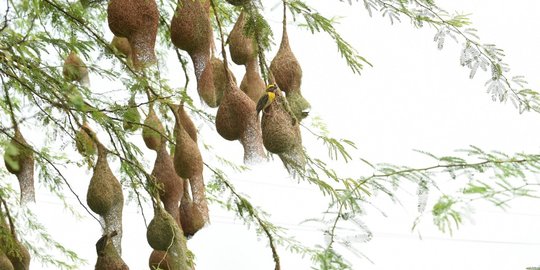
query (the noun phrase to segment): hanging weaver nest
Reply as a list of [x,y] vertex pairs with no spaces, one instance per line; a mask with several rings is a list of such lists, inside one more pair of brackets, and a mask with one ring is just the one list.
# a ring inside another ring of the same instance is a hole
[[131,44],[130,46],[129,41],[127,38],[123,37],[114,36],[111,42],[111,46],[122,56],[130,58],[131,54]]
[[155,207],[154,212],[154,216],[148,226],[147,231],[147,240],[149,244],[152,248],[156,250],[165,251],[172,245],[175,240],[175,232],[174,227],[176,222],[172,216],[170,215],[160,207]]
[[177,174],[174,167],[173,161],[166,148],[166,143],[162,143],[162,144],[157,152],[155,163],[151,174],[154,180],[156,185],[159,189],[159,196],[164,205],[165,209],[174,219],[179,224],[179,217],[177,209],[180,202],[180,199],[183,193],[183,180]]
[[30,265],[31,257],[29,252],[27,248],[22,244],[18,241],[16,241],[15,244],[16,245],[15,249],[11,252],[6,252],[7,257],[11,263],[13,267],[14,270],[28,270]]
[[129,269],[118,253],[113,243],[112,238],[117,236],[117,232],[113,231],[102,236],[96,243],[96,250],[98,257],[95,267],[95,270],[127,270]]
[[311,106],[307,100],[303,97],[300,90],[298,89],[299,90],[289,91],[287,94],[287,99],[291,109],[295,116],[298,120],[301,120],[308,116]]
[[75,52],[72,51],[66,58],[63,65],[63,75],[66,80],[70,82],[75,81],[79,82],[82,85],[87,87],[90,85],[88,68]]
[[197,144],[187,132],[183,125],[178,106],[173,106],[176,122],[174,132],[175,132],[176,142],[174,158],[174,164],[177,174],[184,179],[190,179],[199,175],[202,175],[203,169],[203,163],[201,154]]
[[179,241],[177,241],[169,248],[168,252],[163,251],[153,250],[150,256],[149,261],[149,265],[150,269],[171,270],[194,270],[192,262],[192,258],[189,258],[188,255],[185,237],[181,233],[180,229],[178,227],[179,235]]
[[217,131],[221,136],[227,140],[239,140],[244,148],[244,161],[248,162],[260,160],[264,157],[264,151],[262,145],[262,139],[260,126],[256,112],[256,106],[254,102],[234,84],[230,81],[228,89],[226,89],[222,102],[218,109],[215,122]]
[[273,153],[278,154],[292,150],[297,145],[301,142],[300,134],[296,132],[298,128],[299,123],[294,120],[291,115],[286,109],[284,104],[285,98],[279,94],[276,98],[263,113],[261,121],[263,144],[268,151]]
[[[204,102],[210,107],[215,108],[219,106],[223,97],[224,92],[228,86],[228,82],[227,73],[224,66],[223,61],[216,57],[212,57],[209,65],[207,65],[198,81],[197,87],[199,95]],[[229,75],[233,80],[236,83],[234,76],[229,69]]]
[[225,0],[230,4],[236,6],[242,6],[248,3],[249,3],[250,0]]
[[[177,110],[180,121],[182,124],[182,126],[186,131],[193,141],[197,142],[197,129],[195,125],[190,117],[185,110],[184,105],[180,103]],[[177,133],[176,129],[177,127],[175,125],[175,134]]]
[[9,227],[6,222],[6,218],[0,208],[0,269],[27,270],[29,269],[31,257],[26,246],[19,242],[16,236],[14,225],[11,219],[9,221]]
[[149,110],[149,112],[144,122],[144,125],[142,131],[142,136],[145,143],[148,148],[157,151],[163,141],[162,134],[164,134],[165,130],[161,122],[158,118],[153,108],[153,106],[151,103]]
[[[202,175],[199,175],[184,182],[184,193],[182,197],[179,209],[180,219],[184,235],[187,237],[191,237],[197,232],[204,227],[209,220],[208,209],[205,193],[205,188]],[[191,189],[191,195],[189,192]]]
[[114,207],[123,206],[123,197],[121,185],[110,169],[107,159],[107,151],[104,146],[98,143],[97,148],[98,156],[92,177],[90,181],[87,193],[87,203],[92,211],[102,216],[106,216]]
[[87,122],[84,122],[83,127],[80,128],[75,135],[75,142],[77,151],[84,157],[89,157],[93,156],[96,152],[96,145],[92,138],[90,136],[86,131],[87,130],[91,130]]
[[154,50],[157,32],[159,15],[157,5],[155,0],[110,0],[107,11],[109,28],[117,37],[124,37],[128,39],[131,46],[132,56],[133,63],[135,67],[140,68],[156,62],[156,58]]
[[[239,16],[232,30],[229,35],[228,39],[230,55],[233,62],[239,65],[245,65],[256,57],[256,45],[253,39],[245,35],[245,31],[244,29],[246,21],[246,15],[244,11],[242,11]],[[246,1],[233,1],[236,2],[248,2]]]
[[171,33],[171,39],[174,45],[180,49],[184,50],[191,55],[202,52],[210,52],[212,33],[211,25],[209,17],[209,0],[201,0],[197,1],[189,0],[179,0],[175,13],[172,20],[170,29]]
[[137,108],[137,104],[135,103],[134,96],[132,96],[128,102],[128,107],[124,113],[123,114],[123,126],[124,130],[133,132],[137,130],[140,126],[141,117],[139,112]]
[[302,70],[300,65],[293,53],[290,47],[287,32],[285,25],[284,24],[283,30],[283,34],[281,44],[279,49],[276,55],[272,61],[270,66],[270,70],[274,77],[275,81],[279,86],[281,90],[288,94],[290,90],[291,91],[300,89],[302,76]]
[[265,84],[260,75],[258,66],[257,61],[257,56],[247,63],[246,68],[246,72],[239,88],[245,93],[256,103],[257,103],[260,98],[264,93],[265,89]]
[[18,127],[15,127],[15,133],[10,143],[5,150],[4,156],[4,160],[6,168],[9,172],[16,175],[18,179],[21,193],[21,202],[24,203],[30,201],[35,201],[34,178],[34,153],[30,145],[25,140]]

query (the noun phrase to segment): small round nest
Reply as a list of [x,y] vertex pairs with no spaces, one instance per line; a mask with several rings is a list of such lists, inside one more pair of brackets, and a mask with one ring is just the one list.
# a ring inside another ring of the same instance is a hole
[[128,107],[124,113],[123,114],[123,126],[124,130],[133,132],[137,130],[140,126],[141,116],[137,108],[137,104],[135,102],[134,97],[131,97],[128,103]]
[[107,161],[107,155],[106,151],[102,145],[98,145],[98,156],[96,164],[94,167],[93,175],[90,181],[87,193],[87,203],[91,210],[100,215],[103,216],[107,215],[112,208],[119,205],[123,205],[123,197],[121,185],[112,172]]
[[77,151],[82,155],[82,156],[87,157],[93,156],[96,152],[96,145],[92,138],[91,137],[86,131],[86,130],[91,129],[90,128],[86,122],[82,125],[84,126],[79,129],[75,135],[75,143]]
[[175,229],[176,223],[173,217],[161,208],[156,207],[154,211],[154,217],[148,226],[147,231],[147,240],[149,244],[153,249],[162,251],[166,251],[177,239],[175,235]]
[[131,46],[133,62],[135,67],[139,68],[156,62],[156,58],[154,48],[157,34],[159,15],[158,8],[155,0],[136,1],[126,0],[110,0],[108,6],[107,11],[109,28],[117,37],[124,37],[128,39]]
[[76,81],[88,87],[89,83],[89,78],[88,69],[84,62],[82,61],[76,53],[72,51],[66,58],[63,65],[63,75],[65,79],[69,82]]
[[162,134],[164,134],[165,130],[161,122],[157,116],[154,110],[152,105],[151,105],[147,116],[144,122],[144,125],[142,131],[142,136],[145,143],[148,148],[157,151],[163,141]]
[[246,72],[241,82],[240,89],[245,93],[246,93],[256,104],[265,91],[265,84],[261,77],[259,73],[259,69],[256,56],[252,61],[248,62],[246,66]]
[[129,41],[127,38],[123,37],[114,36],[111,42],[111,46],[117,50],[119,54],[125,57],[130,57],[131,53],[131,44],[130,46]]
[[[246,65],[250,61],[256,56],[256,47],[253,39],[245,35],[245,24],[247,19],[244,11],[242,11],[239,16],[230,34],[228,39],[230,55],[233,62],[239,65]],[[248,2],[246,1],[233,1],[236,2]]]
[[270,70],[274,77],[276,82],[282,91],[287,92],[292,91],[300,89],[302,76],[302,70],[300,65],[293,53],[290,47],[287,32],[284,26],[282,39],[280,47],[276,55],[272,61],[270,66]]
[[295,147],[299,142],[299,138],[296,132],[296,127],[298,123],[293,124],[294,121],[290,114],[286,111],[281,101],[281,97],[276,97],[276,99],[263,113],[261,123],[263,143],[266,149],[270,152],[277,154],[289,151]]
[[287,100],[293,113],[298,120],[301,120],[307,117],[309,113],[311,106],[307,100],[303,97],[299,89],[294,91],[290,91],[287,95]]

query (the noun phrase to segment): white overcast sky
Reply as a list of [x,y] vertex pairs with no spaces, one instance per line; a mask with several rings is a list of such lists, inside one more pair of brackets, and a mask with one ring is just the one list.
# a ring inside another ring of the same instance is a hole
[[[359,146],[353,155],[376,163],[381,162],[417,166],[434,165],[412,150],[421,149],[440,155],[451,155],[453,150],[473,145],[489,150],[537,153],[540,145],[540,115],[532,113],[519,114],[511,105],[492,102],[483,84],[490,75],[480,72],[474,80],[468,80],[468,70],[459,65],[460,46],[449,40],[441,52],[433,41],[434,29],[414,29],[405,17],[402,23],[392,25],[377,13],[371,19],[359,1],[352,6],[335,1],[312,1],[323,14],[343,16],[339,29],[343,35],[374,67],[367,67],[360,76],[352,74],[340,58],[332,41],[324,34],[312,35],[291,25],[289,33],[292,48],[303,68],[303,94],[312,104],[312,116],[319,116],[328,124],[333,136],[351,139]],[[384,199],[374,201],[389,215],[385,217],[372,210],[361,219],[374,231],[372,242],[354,245],[370,260],[345,253],[356,269],[379,270],[402,269],[490,269],[494,270],[519,269],[540,265],[540,201],[519,200],[506,213],[488,205],[478,205],[475,212],[453,236],[438,232],[429,218],[424,219],[417,231],[411,232],[412,222],[417,215],[414,195],[403,193],[403,205],[393,204]],[[538,72],[540,35],[539,0],[504,1],[500,0],[438,0],[438,4],[449,11],[456,10],[470,15],[483,43],[495,43],[506,52],[513,74],[526,76],[532,88],[540,88]],[[322,234],[314,223],[299,224],[300,220],[319,216],[325,209],[325,202],[316,188],[288,178],[278,161],[257,165],[249,172],[230,176],[232,182],[258,205],[272,214],[271,221],[290,229],[289,234],[307,244],[324,244]],[[196,255],[197,270],[222,269],[274,269],[267,242],[217,206],[211,206],[211,224],[187,243]],[[38,194],[39,215],[57,239],[90,262],[80,269],[93,269],[96,257],[94,244],[101,234],[97,223],[88,218],[76,221],[62,208],[57,199],[45,194]],[[125,205],[124,219],[123,257],[131,269],[146,269],[150,248],[146,243],[144,226],[135,204]],[[238,143],[225,141],[207,126],[201,125],[203,142],[215,145],[215,152],[241,163],[241,147]],[[282,269],[312,269],[308,258],[300,258],[281,249]],[[84,198],[91,172],[74,169],[70,174],[78,193]],[[183,77],[175,58],[171,58],[171,82],[181,87]],[[276,44],[280,39],[281,6],[277,7],[268,18],[275,25]],[[340,166],[341,172],[353,176],[366,175],[354,165]],[[305,147],[316,149],[321,144],[304,132]],[[235,66],[237,81],[241,80],[243,69]],[[269,10],[281,1],[264,1]],[[151,167],[154,157],[152,152],[146,157]],[[37,262],[33,262],[33,269],[45,269]],[[93,82],[92,87],[104,87],[98,82]],[[210,158],[211,153],[205,152],[203,158]]]

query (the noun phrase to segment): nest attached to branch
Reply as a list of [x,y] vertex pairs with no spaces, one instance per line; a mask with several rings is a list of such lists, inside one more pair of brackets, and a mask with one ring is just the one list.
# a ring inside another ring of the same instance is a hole
[[89,75],[88,69],[84,62],[80,58],[76,53],[72,51],[66,58],[63,65],[63,75],[65,79],[69,82],[75,81],[86,87],[90,86]]
[[291,109],[295,116],[299,121],[307,117],[309,113],[311,106],[307,100],[302,96],[300,89],[296,90],[287,92],[287,100],[289,104]]
[[153,105],[150,105],[148,114],[144,122],[144,125],[142,131],[142,136],[146,146],[150,149],[157,151],[160,147],[163,141],[163,135],[165,130],[161,122],[157,116],[153,108]]
[[284,104],[285,98],[279,94],[275,101],[271,103],[267,109],[263,113],[261,123],[263,143],[265,147],[269,152],[277,154],[283,153],[291,150],[301,142],[300,133],[297,132],[299,123],[296,121],[286,109]]
[[247,63],[246,68],[246,72],[241,82],[240,89],[245,93],[256,103],[257,103],[261,96],[264,95],[265,89],[265,84],[260,75],[259,71],[259,67],[257,61],[257,56]]
[[280,47],[276,55],[272,61],[270,66],[270,70],[276,82],[282,91],[288,94],[290,90],[291,91],[297,90],[301,88],[302,71],[301,67],[299,63],[291,50],[288,38],[286,27],[284,27],[282,39]]
[[[231,58],[233,62],[239,65],[245,65],[256,57],[256,45],[253,39],[245,35],[245,24],[247,19],[246,16],[245,11],[242,11],[239,16],[232,30],[229,35],[228,41],[229,45],[229,50]],[[246,1],[234,1],[237,2],[248,2]]]
[[189,179],[184,182],[184,193],[182,197],[179,209],[180,219],[184,235],[187,237],[191,237],[206,225],[209,221],[208,207],[205,192],[205,188],[202,174]]
[[[219,106],[223,97],[225,91],[228,86],[228,82],[227,73],[225,69],[223,61],[220,58],[212,57],[210,64],[206,65],[205,69],[202,73],[200,78],[199,78],[197,87],[199,95],[204,102],[210,107],[215,108]],[[230,77],[236,84],[236,79],[230,70],[228,72]]]
[[15,127],[15,134],[11,141],[4,154],[4,160],[6,168],[10,173],[15,174],[18,179],[21,195],[20,199],[21,203],[31,202],[35,202],[34,173],[34,153],[31,147],[24,138],[18,127]]
[[130,44],[128,39],[124,37],[122,37],[114,36],[111,42],[111,46],[122,56],[130,58],[132,53],[131,45]]
[[131,52],[133,63],[136,68],[141,68],[156,62],[156,58],[154,49],[157,34],[159,15],[158,8],[155,0],[110,0],[107,11],[109,28],[117,37],[124,37],[128,39],[131,46]]
[[141,116],[136,106],[136,104],[133,95],[128,102],[128,107],[124,113],[123,114],[123,126],[124,130],[133,132],[139,129],[140,126]]
[[114,241],[111,239],[117,235],[117,231],[112,231],[114,232],[104,234],[96,243],[96,251],[98,256],[97,261],[95,266],[95,270],[129,270],[128,266],[125,263],[122,259],[114,246]]
[[0,208],[0,234],[2,234],[2,237],[0,237],[0,269],[12,270],[28,270],[30,266],[31,256],[26,246],[25,246],[18,240],[12,223],[10,222],[9,227],[3,213]]
[[228,87],[225,92],[222,102],[218,109],[215,122],[217,131],[221,136],[227,140],[240,140],[244,148],[244,162],[251,162],[260,160],[264,158],[264,151],[262,145],[262,138],[260,126],[256,111],[256,106],[254,102],[232,82],[229,82]]
[[75,143],[77,151],[84,157],[90,157],[96,154],[96,145],[94,141],[86,131],[91,129],[86,121],[83,125],[84,126],[79,129],[75,135]]
[[[197,142],[193,140],[191,135],[187,131],[182,120],[180,109],[176,108],[174,113],[176,121],[174,132],[176,138],[176,142],[174,158],[174,164],[177,174],[184,179],[190,179],[199,175],[202,175],[203,169],[203,165],[202,156],[198,147]],[[186,126],[189,126],[191,121],[187,121]],[[184,118],[188,118],[187,116],[184,110]]]
[[159,191],[159,196],[164,205],[165,210],[180,224],[178,211],[177,211],[183,191],[183,179],[178,176],[174,167],[173,160],[169,154],[166,147],[166,143],[163,143],[157,152],[157,154],[153,170],[151,174]]

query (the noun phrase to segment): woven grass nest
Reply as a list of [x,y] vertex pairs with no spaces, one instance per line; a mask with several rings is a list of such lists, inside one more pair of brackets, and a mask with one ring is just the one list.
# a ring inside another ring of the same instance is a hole
[[75,81],[79,83],[84,86],[88,86],[90,85],[88,68],[85,64],[76,53],[72,51],[66,58],[63,65],[63,75],[65,79],[69,82]]
[[163,135],[165,130],[161,122],[157,116],[154,110],[152,105],[150,105],[149,112],[144,122],[142,132],[142,136],[145,144],[149,149],[157,151],[163,141]]
[[266,149],[270,152],[277,154],[283,153],[292,150],[296,145],[301,144],[301,139],[298,127],[299,123],[294,120],[290,114],[285,108],[283,96],[278,96],[274,102],[270,104],[270,105],[263,114],[261,121],[263,143]]
[[14,270],[14,268],[11,262],[2,250],[0,250],[0,269],[5,270]]
[[150,256],[149,261],[149,265],[150,269],[173,270],[191,270],[195,269],[190,265],[189,259],[187,255],[187,248],[185,238],[180,233],[181,240],[176,242],[170,247],[168,252],[156,250],[153,250]]
[[15,174],[18,179],[21,193],[21,202],[24,203],[31,201],[31,202],[35,201],[34,176],[34,153],[31,147],[24,138],[18,127],[16,127],[14,136],[5,150],[4,156],[4,160],[6,168],[10,173]]
[[75,143],[77,151],[84,157],[88,157],[92,156],[96,154],[96,145],[92,138],[90,136],[86,131],[91,129],[86,121],[80,129],[79,129],[75,135]]
[[114,231],[115,232],[108,233],[102,236],[96,243],[96,251],[98,256],[97,261],[95,266],[95,270],[127,270],[129,269],[118,253],[114,246],[112,238],[116,236],[118,232]]
[[160,207],[155,207],[154,212],[154,216],[147,228],[147,240],[149,244],[152,248],[156,250],[165,251],[176,241],[175,236],[175,230],[176,222],[174,218],[163,209]]
[[14,270],[28,270],[30,265],[31,257],[29,252],[27,248],[22,244],[18,241],[16,241],[16,252],[6,252],[6,255],[12,265]]
[[137,130],[140,126],[141,116],[137,108],[137,104],[135,103],[134,96],[133,96],[129,99],[128,103],[128,107],[123,114],[123,126],[124,130],[133,132]]
[[[197,176],[202,175],[203,169],[203,163],[201,154],[197,144],[193,139],[184,126],[183,117],[185,121],[187,117],[184,110],[179,108],[184,106],[180,105],[181,106],[174,106],[174,111],[176,122],[174,132],[175,132],[176,142],[174,158],[174,164],[177,174],[184,179],[190,179]],[[191,121],[186,121],[186,125],[186,126],[190,126]],[[184,117],[179,116],[183,113]]]
[[281,42],[280,47],[276,55],[272,61],[270,66],[270,70],[274,77],[275,81],[279,86],[281,90],[288,94],[290,90],[291,91],[297,90],[301,88],[302,71],[301,67],[299,63],[293,53],[290,47],[287,31],[285,25],[283,28],[283,34]]
[[114,36],[111,42],[111,46],[122,56],[126,57],[130,57],[132,52],[131,45],[130,46],[129,41],[127,38],[123,37]]
[[165,210],[179,223],[179,215],[177,209],[180,202],[180,199],[183,193],[183,180],[177,174],[174,167],[173,161],[167,150],[166,143],[163,143],[157,152],[157,154],[153,169],[151,174],[154,178],[155,183],[159,188],[159,192],[160,200],[163,202]]
[[246,64],[246,72],[241,82],[240,89],[245,93],[256,103],[257,103],[260,98],[264,93],[265,89],[265,84],[260,75],[259,71],[259,67],[257,61],[257,57],[254,58]]
[[[197,128],[196,128],[194,123],[190,117],[185,110],[184,105],[180,104],[177,109],[178,115],[183,128],[184,128],[193,141],[197,142]],[[175,125],[175,129],[177,128]],[[176,130],[175,133],[177,132]]]
[[4,234],[0,238],[0,269],[28,270],[30,265],[31,256],[26,246],[24,245],[18,240],[12,223],[8,226],[4,214],[0,208],[0,234]]
[[229,83],[229,87],[225,92],[222,102],[218,109],[215,122],[217,131],[221,136],[227,140],[240,140],[244,150],[244,162],[248,163],[252,162],[256,162],[264,158],[264,151],[262,145],[262,138],[260,124],[257,116],[255,103],[233,83]]
[[[245,65],[256,57],[256,45],[253,39],[245,35],[244,29],[246,21],[246,15],[244,11],[242,11],[239,16],[232,30],[229,35],[228,41],[229,45],[229,50],[231,58],[233,62],[239,65]],[[239,1],[233,2],[247,2],[249,1]]]
[[155,0],[110,0],[107,10],[109,28],[117,37],[124,37],[128,39],[131,46],[132,56],[133,63],[135,67],[140,68],[156,62],[156,58],[154,49],[157,33],[159,15],[157,5]]
[[87,203],[92,211],[102,216],[106,217],[112,208],[121,208],[123,205],[123,197],[121,185],[110,169],[107,159],[107,152],[103,145],[102,146],[99,142],[97,146],[98,157],[94,168],[93,175],[90,181],[87,193]]
[[[191,237],[201,229],[202,229],[209,220],[208,208],[205,193],[205,188],[202,175],[199,175],[184,182],[184,193],[182,197],[179,209],[180,219],[183,232],[186,237]],[[189,190],[191,190],[191,195],[189,191]]]
[[311,106],[307,100],[303,97],[300,90],[295,90],[293,91],[289,91],[289,93],[287,93],[287,99],[291,109],[295,116],[298,120],[301,120],[308,116]]
[[210,52],[212,41],[212,32],[209,14],[209,0],[200,0],[196,1],[190,0],[179,0],[175,13],[172,19],[170,28],[171,34],[171,39],[174,45],[179,48],[188,52],[192,56],[195,54],[203,52]]
[[[224,93],[228,86],[228,82],[227,73],[225,69],[223,61],[220,58],[212,57],[210,62],[205,68],[200,77],[198,81],[197,88],[199,95],[204,102],[210,107],[215,108],[219,106],[223,97]],[[228,72],[230,77],[236,84],[236,79],[230,70]]]

